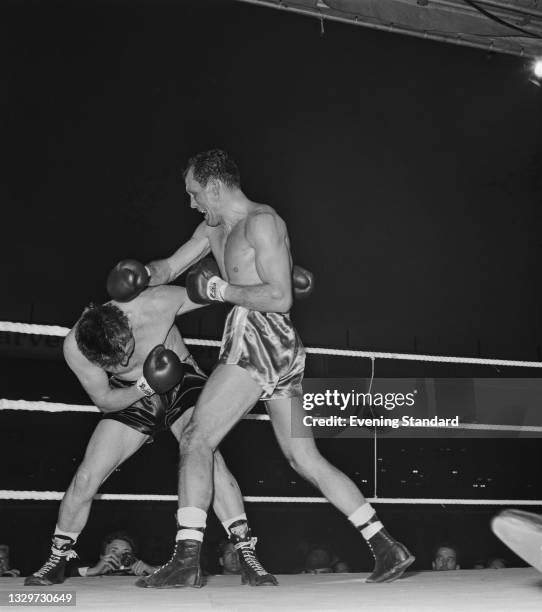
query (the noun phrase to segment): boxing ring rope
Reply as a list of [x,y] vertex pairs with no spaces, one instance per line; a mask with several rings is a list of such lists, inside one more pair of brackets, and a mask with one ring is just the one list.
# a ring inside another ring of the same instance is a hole
[[[374,359],[392,359],[412,361],[512,367],[542,368],[542,362],[515,360],[414,354],[306,347],[307,353],[323,355],[366,358],[372,359],[372,370],[371,383],[374,376]],[[507,506],[542,506],[542,500],[493,499],[395,498],[379,498],[376,494],[376,478],[375,481],[375,496],[366,498],[370,503],[392,504]],[[53,413],[75,412],[84,413],[99,413],[99,408],[88,405],[75,405],[42,401],[15,400],[0,398],[0,410],[25,411],[37,411]],[[70,330],[66,327],[0,321],[0,332],[65,337]],[[11,500],[61,500],[65,493],[54,491],[38,491],[0,490],[0,499]],[[173,502],[177,501],[177,495],[141,494],[97,494],[94,499],[105,501],[160,501]],[[464,423],[452,429],[489,431],[526,432],[533,433],[542,432],[542,426],[515,426],[472,423]],[[326,498],[316,497],[245,496],[244,501],[250,503],[329,503]],[[186,344],[196,346],[219,347],[220,341],[190,338],[185,340]],[[247,414],[243,420],[270,421],[268,414]]]
[[[377,504],[396,504],[447,505],[499,506],[517,505],[526,506],[542,506],[542,500],[470,499],[456,498],[373,498],[367,497],[367,501]],[[2,490],[0,494],[0,499],[9,500],[61,500],[65,492],[51,491],[36,491]],[[322,497],[267,496],[243,496],[244,501],[250,503],[274,503],[325,504],[329,503],[327,499]],[[105,501],[157,501],[176,502],[178,499],[177,495],[149,494],[97,494],[93,499]]]
[[[375,359],[394,359],[408,361],[415,361],[445,363],[453,363],[469,365],[484,365],[510,367],[542,368],[542,362],[532,361],[463,357],[422,354],[414,354],[383,352],[365,351],[345,349],[335,349],[319,347],[306,347],[307,353],[333,356],[356,357]],[[57,326],[19,323],[0,321],[0,332],[6,332],[64,337],[69,332],[69,328]],[[220,341],[203,339],[184,338],[185,343],[190,345],[197,346],[220,347]]]
[[[88,413],[100,413],[100,411],[96,406],[88,405],[76,405],[38,401],[15,400],[0,398],[0,410],[29,411],[35,411],[55,413],[71,412]],[[438,429],[469,430],[511,432],[528,433],[542,433],[542,426],[524,426],[504,425],[473,423],[462,423],[456,426],[439,425]],[[244,416],[242,420],[263,421],[269,421],[270,417],[266,414],[249,414]],[[431,425],[426,427],[430,429]]]

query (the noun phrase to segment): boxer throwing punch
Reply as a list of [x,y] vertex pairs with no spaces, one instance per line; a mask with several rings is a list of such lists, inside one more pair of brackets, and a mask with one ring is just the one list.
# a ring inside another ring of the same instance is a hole
[[[359,530],[371,549],[376,562],[368,582],[390,581],[399,577],[415,559],[408,550],[388,534],[372,508],[351,480],[321,456],[312,438],[291,438],[292,423],[302,424],[302,382],[306,352],[288,314],[292,303],[292,264],[289,239],[285,223],[271,207],[250,201],[241,189],[239,173],[235,163],[224,151],[212,150],[198,155],[190,160],[185,175],[185,184],[192,208],[199,210],[205,217],[190,239],[168,259],[149,263],[151,285],[168,283],[198,261],[187,277],[187,290],[191,300],[198,303],[225,301],[234,305],[226,321],[218,364],[205,385],[181,442],[180,499],[184,502],[178,513],[180,527],[173,556],[168,564],[151,576],[138,581],[139,586],[159,588],[200,584],[199,552],[212,492],[213,453],[225,435],[260,399],[264,400],[280,447],[294,469],[319,489]],[[233,537],[239,551],[248,545],[251,533],[241,531]],[[216,261],[204,259],[211,252]]]

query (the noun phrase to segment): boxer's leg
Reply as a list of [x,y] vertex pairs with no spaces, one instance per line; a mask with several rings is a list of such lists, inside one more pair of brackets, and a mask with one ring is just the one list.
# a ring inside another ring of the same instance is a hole
[[64,570],[66,561],[74,555],[72,548],[87,521],[93,497],[101,484],[113,470],[139,449],[142,444],[147,440],[148,436],[119,422],[109,419],[102,419],[94,431],[88,444],[83,461],[77,470],[62,500],[49,559],[40,569],[25,580],[26,585],[46,585],[64,582]]
[[[256,538],[252,538],[245,510],[241,491],[235,478],[229,470],[218,448],[214,453],[213,476],[214,493],[213,498],[213,509],[217,517],[221,522],[228,536],[236,547],[240,558],[243,584],[250,584],[251,586],[274,585],[278,584],[276,578],[265,570],[258,559],[255,550]],[[190,409],[185,412],[173,423],[171,430],[179,442],[194,409]]]
[[415,559],[403,545],[391,538],[378,519],[372,506],[368,503],[352,480],[322,457],[317,448],[313,436],[301,438],[292,438],[292,422],[298,432],[303,430],[302,422],[304,414],[301,397],[268,400],[266,404],[278,442],[286,457],[295,470],[320,490],[329,501],[345,514],[355,527],[359,529],[374,555],[376,563],[374,571],[368,578],[368,582],[380,582],[396,580]]
[[[213,509],[221,523],[244,513],[244,506],[241,491],[236,480],[227,467],[218,449],[214,452],[213,473],[213,485],[214,489],[213,502]],[[193,407],[183,413],[171,426],[172,433],[180,444],[183,433],[193,413]]]
[[243,368],[236,365],[219,364],[209,378],[199,398],[189,423],[181,439],[181,465],[179,485],[179,493],[184,505],[199,508],[206,512],[211,500],[212,492],[213,453],[228,432],[257,402],[262,392],[260,387]]
[[100,486],[115,469],[138,450],[145,443],[149,436],[142,433],[120,422],[110,419],[102,419],[97,426],[87,446],[84,458],[69,486],[62,500],[59,513],[58,526],[62,531],[80,533],[84,527],[87,521],[93,498]]
[[[275,435],[283,452],[293,469],[320,490],[326,498],[342,512],[348,516],[365,503],[365,499],[356,485],[342,472],[335,467],[321,455],[316,445],[310,428],[302,427],[302,420],[305,413],[302,407],[301,397],[265,401],[270,416]],[[310,437],[292,438],[292,420],[296,423],[297,431],[307,431]]]
[[179,499],[183,506],[179,507],[177,518],[179,525],[175,550],[170,561],[149,577],[137,581],[135,585],[146,588],[168,588],[185,586],[202,587],[202,579],[199,558],[208,509],[213,491],[214,452],[225,435],[253,406],[262,394],[261,388],[244,369],[236,365],[219,364],[209,378],[199,397],[191,418],[180,439],[181,463],[179,482]]

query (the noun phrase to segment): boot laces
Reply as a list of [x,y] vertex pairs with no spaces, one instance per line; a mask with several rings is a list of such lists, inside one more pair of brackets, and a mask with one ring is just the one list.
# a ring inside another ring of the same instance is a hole
[[64,551],[53,546],[51,553],[48,559],[44,565],[33,575],[37,576],[42,577],[48,572],[56,567],[60,562],[63,557],[68,561],[74,558],[78,557],[77,553],[71,548],[66,551]]
[[258,560],[255,553],[255,548],[257,541],[257,537],[253,537],[248,540],[239,542],[240,543],[235,544],[235,548],[239,553],[250,568],[256,573],[261,576],[267,575],[268,573],[263,567]]
[[174,547],[173,552],[171,556],[167,562],[157,568],[151,575],[154,575],[161,571],[164,568],[172,563],[175,556],[177,552],[180,540],[177,540]]

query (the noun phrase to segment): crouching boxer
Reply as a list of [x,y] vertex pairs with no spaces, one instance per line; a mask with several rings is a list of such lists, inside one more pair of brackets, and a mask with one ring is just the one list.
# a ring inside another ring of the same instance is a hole
[[[139,285],[146,272],[142,265],[131,261],[128,272],[112,272],[107,283],[113,293],[122,294],[124,301],[111,301],[100,306],[89,305],[64,341],[65,359],[94,403],[104,413],[88,444],[84,458],[62,500],[49,558],[42,567],[24,581],[26,585],[49,585],[63,582],[66,562],[77,555],[73,549],[79,535],[87,521],[93,497],[101,484],[114,470],[161,430],[169,429],[179,442],[197,399],[206,381],[206,377],[190,354],[174,321],[175,317],[198,307],[189,300],[184,287],[164,286],[145,289]],[[242,497],[237,482],[227,468],[220,452],[216,451],[213,456],[214,470],[214,490],[213,509],[229,535],[247,524]],[[261,566],[252,547],[250,555],[253,562],[243,575],[243,581],[252,585],[276,584],[276,579]]]

